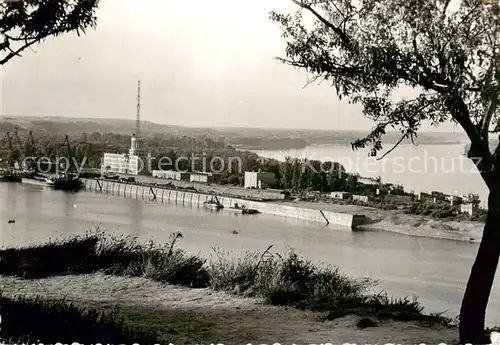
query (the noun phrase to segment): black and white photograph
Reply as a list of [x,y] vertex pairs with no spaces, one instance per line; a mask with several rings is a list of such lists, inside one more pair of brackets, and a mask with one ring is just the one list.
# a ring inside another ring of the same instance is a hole
[[500,1],[491,0],[0,0],[0,344],[224,344],[444,345],[477,344],[500,345],[500,277],[497,268],[500,257]]

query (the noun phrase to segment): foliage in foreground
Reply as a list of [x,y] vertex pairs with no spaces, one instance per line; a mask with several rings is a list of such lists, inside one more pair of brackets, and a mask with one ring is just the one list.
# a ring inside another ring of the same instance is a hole
[[422,306],[415,300],[390,298],[385,294],[372,295],[368,292],[376,286],[376,281],[368,278],[359,279],[348,277],[335,267],[319,267],[308,261],[304,260],[292,251],[285,257],[270,252],[271,246],[263,253],[254,253],[248,252],[239,257],[230,257],[225,253],[215,249],[216,258],[208,262],[202,257],[187,254],[184,250],[176,248],[176,242],[183,235],[179,233],[173,234],[170,242],[163,246],[156,245],[151,241],[148,246],[140,244],[132,237],[113,237],[98,233],[25,248],[10,248],[0,252],[0,274],[17,276],[25,278],[39,278],[57,275],[89,273],[101,270],[108,274],[146,277],[159,282],[198,288],[210,288],[253,297],[264,298],[267,303],[274,305],[282,305],[328,313],[327,318],[331,319],[351,314],[408,321],[427,321],[451,326],[454,320],[438,315],[424,315]]
[[5,343],[38,343],[53,344],[57,343],[70,344],[76,342],[83,344],[94,344],[98,343],[111,344],[130,344],[134,343],[147,344],[160,343],[155,332],[135,327],[126,326],[116,311],[106,314],[76,306],[61,300],[48,299],[39,297],[10,299],[5,297],[0,297],[0,309],[2,313],[2,322],[0,332],[0,340]]
[[[367,135],[351,143],[354,150],[371,147],[370,154],[374,157],[383,150],[382,141],[387,131],[393,129],[401,132],[401,140],[382,155],[383,159],[405,140],[414,140],[425,124],[438,125],[450,122],[458,124],[471,141],[465,156],[471,159],[489,190],[488,214],[481,243],[467,283],[461,308],[459,330],[461,343],[481,343],[485,326],[486,311],[500,256],[498,224],[500,220],[500,146],[498,142],[491,148],[490,138],[500,136],[500,60],[498,50],[500,43],[500,3],[496,1],[474,0],[447,0],[425,1],[390,0],[337,1],[291,0],[296,10],[283,13],[272,11],[269,16],[280,28],[286,47],[281,62],[310,73],[311,81],[328,81],[338,96],[362,107],[362,114],[373,121],[375,125]],[[399,92],[403,89],[412,89],[413,96],[405,97]]]

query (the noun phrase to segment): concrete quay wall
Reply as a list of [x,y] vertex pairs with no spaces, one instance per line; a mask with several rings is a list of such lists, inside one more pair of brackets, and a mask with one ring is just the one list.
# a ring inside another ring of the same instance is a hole
[[[174,202],[175,204],[190,205],[201,205],[212,198],[212,195],[180,190],[174,190],[106,180],[82,179],[84,183],[86,191],[94,192],[145,200],[156,200],[159,202]],[[358,225],[363,223],[363,216],[344,213],[339,213],[323,210],[296,207],[287,205],[281,205],[277,203],[254,201],[231,197],[217,196],[217,197],[224,207],[245,206],[249,208],[255,209],[264,214],[269,214],[288,218],[297,219],[327,224],[333,227],[344,227],[354,228]]]

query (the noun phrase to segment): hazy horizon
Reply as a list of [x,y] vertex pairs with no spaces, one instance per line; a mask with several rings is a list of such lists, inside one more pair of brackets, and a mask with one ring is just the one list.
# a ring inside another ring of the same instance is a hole
[[[154,121],[141,119],[141,123],[157,124],[167,126],[197,129],[235,130],[242,129],[269,131],[301,131],[324,132],[328,133],[335,132],[349,132],[368,131],[370,128],[358,129],[351,129],[345,128],[341,129],[299,128],[289,128],[283,127],[279,128],[265,127],[239,126],[218,126],[180,125],[167,123],[163,123]],[[62,116],[34,116],[16,115],[2,114],[0,117],[0,121],[7,121],[12,118],[17,119],[33,119],[51,121],[55,121],[59,119],[63,119],[67,121],[71,120],[92,121],[131,121],[131,133],[133,133],[135,124],[135,118],[126,118],[96,117],[84,117]],[[421,133],[452,135],[457,135],[466,136],[465,132],[456,130],[455,132],[442,130],[438,127],[433,131],[421,131]],[[389,129],[388,128],[387,133],[399,133],[398,131]]]
[[[137,79],[141,79],[141,120],[187,127],[217,127],[320,130],[369,130],[374,123],[363,117],[359,106],[349,105],[347,101],[338,99],[334,89],[326,85],[312,84],[303,89],[308,77],[304,72],[282,64],[275,60],[275,56],[283,56],[285,45],[278,26],[269,19],[270,10],[287,11],[295,9],[289,0],[274,0],[270,2],[244,0],[237,2],[226,0],[171,2],[160,0],[105,0],[98,11],[98,28],[80,37],[70,34],[49,39],[1,67],[1,114],[7,116],[56,116],[86,118],[114,118],[135,119]],[[453,125],[447,124],[434,128],[426,125],[422,130],[433,132],[453,132]],[[410,90],[401,90],[400,97],[414,97]]]

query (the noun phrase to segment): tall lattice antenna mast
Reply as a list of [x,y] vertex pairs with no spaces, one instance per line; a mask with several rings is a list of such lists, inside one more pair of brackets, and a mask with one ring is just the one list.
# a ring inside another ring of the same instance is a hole
[[135,135],[138,140],[140,136],[140,80],[138,81],[137,92],[137,111],[136,116]]

